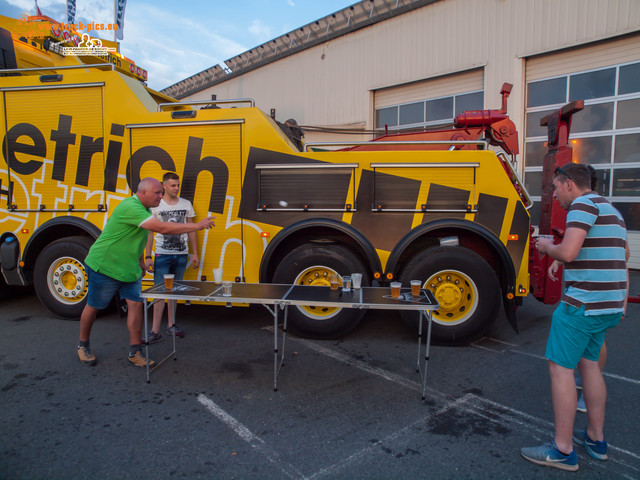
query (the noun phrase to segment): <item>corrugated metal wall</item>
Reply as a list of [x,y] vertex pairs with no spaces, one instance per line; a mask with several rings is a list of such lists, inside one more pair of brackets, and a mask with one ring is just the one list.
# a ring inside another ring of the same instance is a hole
[[640,59],[640,36],[632,35],[582,48],[534,57],[527,60],[526,69],[526,82],[533,81],[562,74],[568,74],[581,71],[600,68],[633,61]]
[[473,91],[481,90],[484,88],[483,79],[483,69],[477,69],[458,74],[436,78],[419,82],[414,82],[404,85],[377,90],[375,94],[375,109],[391,105],[440,97]]

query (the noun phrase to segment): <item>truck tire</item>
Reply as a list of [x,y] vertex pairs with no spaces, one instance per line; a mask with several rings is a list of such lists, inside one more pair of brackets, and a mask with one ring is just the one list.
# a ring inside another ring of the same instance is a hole
[[[478,254],[466,248],[458,247],[438,247],[429,249],[412,258],[401,273],[400,279],[405,286],[409,284],[410,280],[419,279],[423,281],[423,288],[431,290],[440,305],[439,309],[433,312],[432,339],[433,343],[457,345],[467,344],[481,337],[487,330],[498,313],[500,306],[500,289],[498,280],[492,266]],[[408,325],[418,331],[418,318],[414,312],[401,312],[402,317]]]
[[[370,285],[370,277],[363,263],[354,252],[343,246],[335,244],[323,245],[305,244],[296,248],[284,257],[274,272],[273,282],[284,284],[313,285],[330,286],[329,279],[330,274],[347,275],[354,273],[363,273],[362,286]],[[331,339],[341,337],[353,330],[358,324],[366,311],[354,309],[300,306],[288,308],[288,327],[297,335],[308,338],[321,339]]]
[[89,237],[75,236],[61,239],[53,242],[45,247],[36,260],[34,271],[34,285],[36,293],[42,304],[55,315],[69,319],[79,319],[87,300],[88,282],[88,277],[83,263],[93,242]]

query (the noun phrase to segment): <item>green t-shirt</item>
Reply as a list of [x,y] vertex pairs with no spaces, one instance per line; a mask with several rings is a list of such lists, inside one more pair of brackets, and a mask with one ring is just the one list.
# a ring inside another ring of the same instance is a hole
[[91,248],[85,260],[86,264],[94,270],[122,282],[133,282],[138,280],[142,274],[139,260],[146,246],[149,232],[140,225],[151,217],[151,212],[143,206],[139,198],[135,195],[122,201],[114,210],[107,222],[103,231]]

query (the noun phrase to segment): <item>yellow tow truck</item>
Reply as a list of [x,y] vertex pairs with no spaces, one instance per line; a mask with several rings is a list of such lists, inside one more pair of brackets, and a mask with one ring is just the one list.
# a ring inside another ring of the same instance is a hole
[[[476,138],[461,140],[451,133],[474,130],[469,125],[432,140],[399,139],[372,147],[353,145],[332,151],[306,144],[301,152],[273,119],[255,107],[250,98],[222,104],[236,108],[211,108],[216,102],[179,102],[145,86],[146,72],[103,42],[100,47],[75,32],[62,32],[50,18],[34,17],[18,20],[0,16],[0,44],[4,65],[0,66],[0,94],[2,157],[0,164],[0,268],[6,285],[34,285],[39,300],[56,316],[78,318],[85,302],[88,284],[82,261],[116,205],[134,192],[139,179],[174,171],[181,177],[181,196],[193,202],[197,217],[216,216],[216,228],[199,233],[200,268],[187,271],[186,279],[212,279],[212,269],[223,267],[225,280],[329,285],[329,275],[362,272],[364,285],[419,279],[437,296],[441,306],[434,316],[433,339],[446,343],[466,343],[483,334],[503,307],[509,322],[516,328],[515,308],[529,292],[530,201],[510,165],[515,132],[506,114],[497,121],[477,128]],[[290,328],[304,337],[336,338],[354,329],[365,311],[305,307],[290,310]],[[79,40],[94,49],[83,55],[72,55]],[[488,148],[490,143],[506,150],[498,153]],[[44,32],[39,36],[20,35],[29,31]]]

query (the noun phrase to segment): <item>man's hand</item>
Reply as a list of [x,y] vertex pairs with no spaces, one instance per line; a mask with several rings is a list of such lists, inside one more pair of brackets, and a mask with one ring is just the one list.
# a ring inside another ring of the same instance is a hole
[[146,272],[153,273],[153,266],[154,262],[152,258],[146,258],[145,260],[144,269]]
[[550,279],[554,281],[558,281],[560,278],[556,276],[561,264],[561,262],[554,260],[548,269],[548,275]]
[[143,272],[143,274],[147,272],[148,271],[147,268],[144,258],[140,258],[139,261],[139,265],[141,269]]
[[211,228],[211,227],[215,226],[215,222],[214,224],[215,217],[207,217],[197,223],[198,227],[199,230]]
[[553,245],[554,243],[552,239],[548,238],[538,238],[536,241],[535,246],[539,253],[544,254],[548,252],[549,247]]
[[535,245],[538,251],[542,254],[547,254],[552,258],[566,264],[574,261],[578,255],[586,237],[587,231],[581,228],[574,227],[570,227],[566,229],[563,239],[560,244],[554,244],[552,239],[538,238]]
[[198,268],[200,263],[199,258],[197,254],[193,254],[191,261],[192,268],[194,269]]

